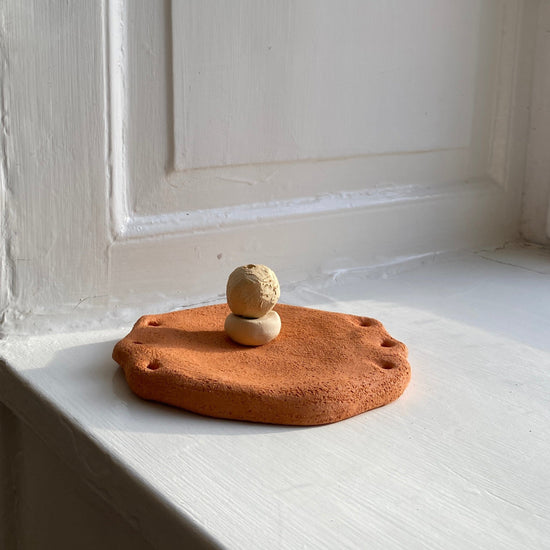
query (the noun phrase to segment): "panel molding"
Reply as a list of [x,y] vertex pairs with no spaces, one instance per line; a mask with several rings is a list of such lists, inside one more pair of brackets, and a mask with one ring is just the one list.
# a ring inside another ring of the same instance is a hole
[[[189,0],[170,0],[170,23],[165,28],[171,39],[169,57],[173,106],[172,110],[175,172],[199,169],[360,156],[422,149],[466,147],[471,137],[473,100],[478,86],[477,62],[491,43],[496,25],[488,24],[497,10],[484,0],[458,4],[445,0],[441,9],[433,10],[431,24],[425,24],[432,3],[419,1],[416,10],[403,5],[401,17],[384,2],[365,3],[361,0],[350,0],[344,4],[311,0],[247,1],[206,3]],[[137,24],[138,33],[148,33]]]
[[128,109],[127,54],[127,0],[107,0],[105,28],[105,59],[106,94],[105,103],[108,120],[107,153],[107,181],[111,236],[114,241],[123,237],[127,228],[132,221],[132,215],[129,205],[128,191],[127,128]]
[[[386,202],[424,200],[428,189],[443,186],[436,193],[441,194],[463,188],[467,193],[472,185],[488,186],[495,182],[502,186],[506,186],[508,154],[510,146],[511,119],[514,102],[514,90],[521,23],[521,0],[507,0],[503,2],[498,62],[495,78],[498,92],[495,100],[486,177],[479,177],[475,183],[466,179],[452,182],[425,181],[392,185],[391,190],[366,187],[343,193],[323,193],[322,197],[313,195],[282,200],[271,200],[218,208],[200,208],[195,210],[151,215],[140,215],[131,206],[128,171],[128,64],[127,30],[128,0],[109,0],[108,19],[108,100],[110,123],[110,190],[109,194],[112,236],[114,241],[132,240],[178,233],[182,234],[213,231],[221,227],[233,227],[263,220],[273,220],[299,216],[317,216],[340,212],[345,204],[347,209],[383,206]],[[172,1],[167,5],[171,12]]]
[[499,185],[491,179],[483,179],[475,181],[457,182],[444,185],[420,184],[398,185],[388,185],[374,189],[334,193],[289,200],[265,202],[185,212],[147,216],[135,216],[125,226],[120,238],[127,240],[153,238],[159,235],[210,233],[239,226],[253,226],[261,222],[270,222],[348,213],[352,210],[362,210],[376,208],[385,208],[404,204],[442,199],[460,195],[471,196],[481,193],[498,193]]
[[155,224],[162,224],[163,238],[158,238],[158,227],[143,227],[141,236],[116,242],[110,251],[111,279],[110,294],[126,307],[141,307],[148,303],[171,302],[176,307],[193,305],[220,295],[225,286],[227,274],[237,265],[253,262],[270,265],[285,284],[309,279],[313,277],[330,278],[332,272],[378,265],[384,265],[446,251],[498,246],[513,235],[514,229],[504,215],[505,193],[500,185],[489,182],[459,183],[438,188],[426,188],[421,199],[417,189],[411,189],[409,198],[404,200],[402,189],[397,189],[393,197],[389,190],[374,197],[362,196],[361,207],[347,207],[345,197],[340,200],[340,211],[333,208],[335,197],[329,197],[329,204],[303,204],[303,210],[274,215],[272,207],[265,211],[271,218],[258,223],[253,214],[242,209],[237,219],[225,218],[222,211],[210,219],[210,229],[204,230],[203,219],[190,220],[185,232],[180,231],[182,220],[158,219],[148,221]]

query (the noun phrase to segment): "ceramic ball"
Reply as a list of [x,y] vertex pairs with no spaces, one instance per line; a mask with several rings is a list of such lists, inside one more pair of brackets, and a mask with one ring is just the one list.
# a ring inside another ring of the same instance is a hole
[[275,274],[271,269],[264,265],[256,264],[250,264],[236,268],[231,274],[227,280],[226,294],[228,306],[235,315],[248,318],[259,318],[270,312],[279,299],[280,291],[279,283]]

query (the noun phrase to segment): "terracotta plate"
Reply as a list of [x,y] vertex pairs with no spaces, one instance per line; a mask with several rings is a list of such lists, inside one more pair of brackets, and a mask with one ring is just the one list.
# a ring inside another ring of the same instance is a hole
[[279,304],[275,309],[281,317],[282,327],[279,337],[265,346],[247,347],[232,342],[223,330],[225,318],[230,313],[227,304],[141,317],[128,336],[116,344],[112,356],[123,368],[129,387],[140,397],[169,404],[208,416],[287,425],[315,425],[335,422],[386,404],[398,398],[411,380],[406,346],[390,336],[379,321],[370,318]]

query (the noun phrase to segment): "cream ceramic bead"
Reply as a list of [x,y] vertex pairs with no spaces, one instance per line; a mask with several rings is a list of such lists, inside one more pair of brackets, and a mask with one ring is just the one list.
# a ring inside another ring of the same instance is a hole
[[260,318],[269,312],[277,302],[280,295],[280,290],[279,283],[275,274],[271,269],[263,265],[250,264],[236,268],[229,276],[226,289],[227,302],[229,307],[234,314],[242,317],[251,318]]
[[229,337],[237,343],[249,346],[259,346],[267,343],[274,339],[279,335],[281,328],[281,321],[279,315],[274,311],[269,311],[267,314],[258,319],[245,318],[232,314],[228,315],[225,322],[225,330]]

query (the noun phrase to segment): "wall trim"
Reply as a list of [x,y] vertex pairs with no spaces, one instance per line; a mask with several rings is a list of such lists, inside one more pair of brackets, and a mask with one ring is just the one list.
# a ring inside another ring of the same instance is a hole
[[287,219],[314,217],[334,215],[356,210],[394,206],[405,203],[413,203],[465,194],[494,192],[498,190],[499,184],[489,179],[475,181],[459,182],[443,185],[426,184],[390,185],[350,192],[342,192],[282,201],[271,201],[267,202],[149,216],[134,216],[124,227],[116,240],[130,240],[152,238],[162,235],[208,233],[237,226],[248,226],[263,222],[281,221]]
[[126,0],[105,0],[107,4],[106,15],[105,49],[106,53],[106,108],[108,123],[106,141],[108,145],[107,164],[107,177],[109,193],[110,226],[111,234],[114,241],[122,235],[131,217],[128,200],[127,137],[127,119],[128,115],[127,82],[127,5]]

